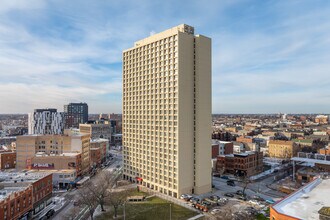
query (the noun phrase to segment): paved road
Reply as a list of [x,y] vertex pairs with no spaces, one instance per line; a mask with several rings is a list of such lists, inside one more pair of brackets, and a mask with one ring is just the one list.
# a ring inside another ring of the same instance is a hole
[[[77,190],[75,190],[62,194],[62,197],[66,198],[69,202],[63,209],[52,218],[54,220],[61,220],[65,219],[65,217],[69,215],[72,211],[73,210],[77,213],[78,213],[84,208],[82,207],[78,207],[73,205],[74,198],[77,196]],[[107,170],[111,172],[113,172],[118,169],[118,166],[122,167],[122,158],[120,153],[116,153],[118,154],[114,154],[114,156],[113,163],[108,167],[102,170]],[[96,178],[92,177],[91,180],[92,181]]]
[[[258,188],[258,184],[249,184],[245,192],[249,196],[258,195],[264,199],[272,199],[277,200],[281,198],[286,194],[272,193],[273,190],[272,190],[268,188],[260,188],[259,194],[258,192],[259,191],[254,188]],[[230,186],[226,184],[227,180],[219,178],[213,177],[213,183],[218,190],[213,193],[220,196],[224,196],[225,193],[233,193],[235,194],[237,190],[243,190],[243,184],[235,182],[237,184],[234,186]]]

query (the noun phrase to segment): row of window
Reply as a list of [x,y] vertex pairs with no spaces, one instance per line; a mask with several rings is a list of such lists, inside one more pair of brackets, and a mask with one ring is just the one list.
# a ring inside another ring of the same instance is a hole
[[139,46],[139,44],[137,41],[136,45],[137,47],[129,51],[127,51],[124,53],[124,57],[128,57],[132,55],[134,55],[138,52],[141,52],[146,50],[152,48],[159,46],[161,46],[170,43],[176,43],[178,39],[178,36],[176,35],[172,35],[174,36],[170,36],[150,43],[142,46]]
[[[144,66],[152,64],[155,64],[157,68],[157,65],[162,66],[174,63],[178,63],[178,54],[176,53],[172,53],[172,50],[168,50],[161,53],[159,55],[155,53],[156,54],[149,54],[145,56],[139,57],[138,57],[135,59],[124,61],[123,65],[124,69],[124,71],[128,71],[126,70],[136,67]],[[126,73],[128,72],[123,72]]]

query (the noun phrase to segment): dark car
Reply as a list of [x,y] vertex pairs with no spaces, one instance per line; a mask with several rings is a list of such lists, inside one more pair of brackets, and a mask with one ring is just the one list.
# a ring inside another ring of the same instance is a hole
[[225,193],[224,195],[228,197],[229,197],[233,198],[234,196],[234,194],[230,193]]
[[244,196],[243,191],[241,190],[237,190],[236,193],[237,195]]
[[46,214],[47,218],[49,218],[55,214],[55,210],[54,209],[50,209]]
[[231,186],[235,186],[235,185],[234,181],[228,180],[227,183],[227,185]]
[[260,201],[264,201],[265,200],[261,197],[257,195],[252,196],[252,199]]
[[194,197],[189,200],[189,201],[194,204],[197,204],[200,200],[197,198]]
[[247,198],[244,196],[239,196],[238,199],[240,200],[247,201]]
[[229,177],[227,176],[222,176],[219,178],[225,179],[229,179]]

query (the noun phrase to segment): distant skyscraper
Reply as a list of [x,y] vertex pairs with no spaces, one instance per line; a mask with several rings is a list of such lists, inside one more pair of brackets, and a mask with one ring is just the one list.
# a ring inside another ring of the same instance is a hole
[[180,25],[136,42],[134,47],[123,52],[123,134],[124,178],[137,182],[145,186],[174,197],[178,197],[184,193],[192,193],[199,194],[211,191],[211,47],[211,39],[200,35],[194,36],[194,28],[187,25]]
[[34,113],[29,113],[28,118],[28,133],[31,134],[63,134],[64,126],[64,113],[57,112],[57,110],[55,109],[36,109],[35,108]]
[[88,105],[85,103],[71,103],[67,105],[64,105],[65,121],[65,128],[79,128],[79,124],[82,124],[87,122],[88,120]]

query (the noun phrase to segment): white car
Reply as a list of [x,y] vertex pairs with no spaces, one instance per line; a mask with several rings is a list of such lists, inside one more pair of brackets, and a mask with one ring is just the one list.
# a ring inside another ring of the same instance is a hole
[[220,209],[213,209],[211,212],[211,214],[215,214],[221,211]]
[[255,200],[249,200],[249,203],[256,205],[259,205],[259,202]]
[[193,197],[187,194],[182,194],[180,197],[180,199],[188,200]]

